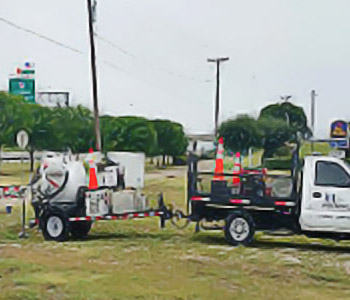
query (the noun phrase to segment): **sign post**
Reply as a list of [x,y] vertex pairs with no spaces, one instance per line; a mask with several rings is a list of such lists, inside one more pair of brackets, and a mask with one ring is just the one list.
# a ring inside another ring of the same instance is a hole
[[[24,150],[28,144],[29,140],[29,137],[26,131],[22,130],[17,133],[16,141],[17,139],[17,145],[23,150]],[[27,238],[28,236],[25,231],[26,213],[26,200],[24,196],[22,194],[22,229],[20,233],[19,234],[19,238]],[[21,153],[21,185],[23,185],[24,181],[24,177],[23,158],[23,151]]]

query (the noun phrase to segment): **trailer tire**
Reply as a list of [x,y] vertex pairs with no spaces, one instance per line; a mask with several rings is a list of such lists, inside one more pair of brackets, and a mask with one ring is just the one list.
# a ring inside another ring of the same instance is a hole
[[60,242],[66,241],[68,238],[68,223],[65,217],[61,213],[57,212],[51,212],[53,213],[48,213],[43,216],[41,223],[41,227],[43,236],[45,240],[52,241],[52,240]]
[[91,221],[76,221],[74,222],[70,222],[69,226],[70,232],[73,238],[76,239],[80,239],[86,237],[91,229],[92,223]]
[[250,245],[253,241],[255,230],[255,226],[254,221],[251,215],[245,212],[238,211],[234,212],[227,217],[226,222],[224,228],[224,232],[226,240],[229,244],[236,246],[238,245],[242,245],[246,246]]

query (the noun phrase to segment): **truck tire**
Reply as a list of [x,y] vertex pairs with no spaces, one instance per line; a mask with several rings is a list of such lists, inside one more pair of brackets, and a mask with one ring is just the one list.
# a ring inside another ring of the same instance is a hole
[[86,237],[91,229],[92,223],[91,221],[76,221],[74,222],[70,222],[69,226],[70,232],[73,238],[76,239],[80,239]]
[[58,212],[51,212],[53,213],[48,213],[44,215],[41,222],[41,226],[43,237],[47,240],[52,240],[60,242],[66,241],[68,237],[68,226],[66,218],[60,213]]
[[227,217],[225,225],[224,230],[225,237],[228,243],[235,246],[240,245],[249,246],[253,241],[255,230],[255,226],[253,218],[247,213],[239,211],[234,212]]

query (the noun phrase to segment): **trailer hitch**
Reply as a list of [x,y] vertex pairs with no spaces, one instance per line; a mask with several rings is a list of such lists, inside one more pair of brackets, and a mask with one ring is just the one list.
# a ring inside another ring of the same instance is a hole
[[[165,222],[170,219],[171,224],[178,229],[182,229],[186,228],[191,221],[189,216],[186,215],[179,209],[174,210],[173,206],[172,205],[166,206],[164,202],[164,198],[162,193],[160,193],[158,199],[158,208],[162,213],[160,217],[160,227],[163,228],[165,227]],[[184,224],[181,223],[182,220],[186,220]]]
[[164,198],[162,193],[160,193],[158,199],[158,210],[163,213],[160,216],[160,226],[161,228],[165,228],[165,224],[166,220],[168,220],[172,218],[173,214],[172,210],[167,208],[164,202]]

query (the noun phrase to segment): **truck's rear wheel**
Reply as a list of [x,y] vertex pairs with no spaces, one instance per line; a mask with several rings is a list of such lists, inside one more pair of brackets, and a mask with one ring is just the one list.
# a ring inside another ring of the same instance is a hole
[[77,221],[75,222],[71,222],[70,225],[70,232],[73,238],[76,239],[80,239],[86,236],[89,232],[91,228],[92,224],[92,222],[90,221]]
[[252,243],[253,241],[255,231],[255,227],[253,218],[247,213],[241,212],[234,212],[227,217],[224,229],[225,237],[228,243],[232,245],[244,245],[246,246]]
[[43,219],[42,228],[42,232],[45,239],[46,240],[63,241],[67,240],[68,236],[67,223],[65,219],[61,214],[56,213],[54,214],[47,214]]

